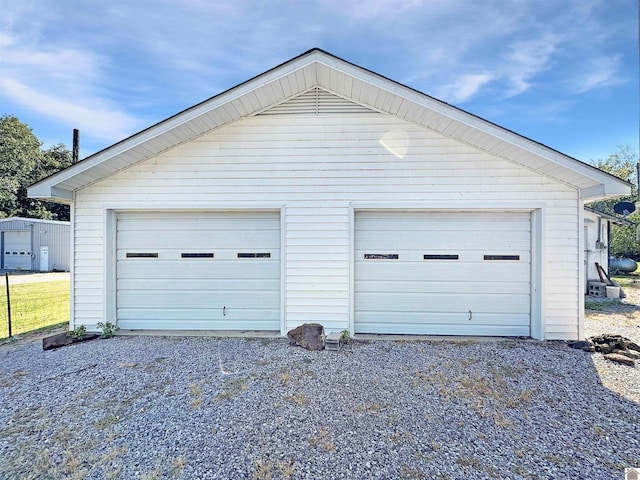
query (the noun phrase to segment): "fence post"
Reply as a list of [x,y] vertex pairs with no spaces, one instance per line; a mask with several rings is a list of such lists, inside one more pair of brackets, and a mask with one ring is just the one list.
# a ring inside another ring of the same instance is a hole
[[11,310],[10,294],[9,281],[9,274],[5,272],[6,288],[7,303],[8,323],[8,337],[10,338],[12,335],[12,331]]

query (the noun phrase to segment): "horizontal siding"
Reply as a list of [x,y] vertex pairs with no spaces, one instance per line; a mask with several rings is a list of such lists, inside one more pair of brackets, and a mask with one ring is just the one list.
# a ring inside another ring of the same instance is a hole
[[[109,207],[159,204],[185,208],[227,208],[234,205],[286,205],[284,228],[284,269],[287,330],[303,322],[320,321],[327,329],[340,330],[347,328],[349,315],[349,202],[427,203],[437,202],[455,209],[457,202],[492,204],[499,207],[506,202],[545,204],[545,288],[547,292],[543,308],[549,338],[571,338],[577,336],[578,299],[577,260],[578,256],[577,193],[574,189],[500,158],[486,154],[441,135],[388,115],[375,114],[335,116],[265,116],[243,119],[118,173],[77,192],[75,274],[76,286],[75,309],[77,321],[88,324],[102,315],[104,250],[103,209]],[[389,131],[405,142],[401,157],[386,149],[380,141]],[[353,81],[354,94],[357,99],[362,86]],[[410,107],[401,104],[394,106],[400,113]]]

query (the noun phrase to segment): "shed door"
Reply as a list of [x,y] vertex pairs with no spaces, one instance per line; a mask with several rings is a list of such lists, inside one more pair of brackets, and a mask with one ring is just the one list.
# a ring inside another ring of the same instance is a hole
[[117,324],[124,329],[236,330],[280,330],[280,218],[278,212],[216,212],[194,213],[166,212],[126,212],[117,215]]
[[523,336],[530,336],[530,281],[531,237],[529,213],[472,213],[376,212],[357,212],[356,217],[355,250],[355,333],[364,333]]
[[31,245],[31,231],[4,231],[4,268],[10,270],[31,270],[31,262],[32,258]]

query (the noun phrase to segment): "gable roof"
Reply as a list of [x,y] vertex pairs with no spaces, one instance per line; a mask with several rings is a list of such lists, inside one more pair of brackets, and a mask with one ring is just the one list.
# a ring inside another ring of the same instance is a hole
[[394,115],[491,154],[505,159],[579,189],[581,198],[592,200],[608,196],[626,195],[630,193],[630,184],[596,168],[460,109],[366,69],[348,62],[319,49],[312,49],[282,64],[125,139],[31,186],[28,190],[29,197],[70,204],[73,192],[119,171],[241,118],[263,113],[275,108],[275,113],[290,113],[302,104],[310,105],[309,91],[315,93],[318,103],[321,92],[331,105],[341,104],[334,98],[342,99],[342,108],[351,108],[360,113],[365,110]]

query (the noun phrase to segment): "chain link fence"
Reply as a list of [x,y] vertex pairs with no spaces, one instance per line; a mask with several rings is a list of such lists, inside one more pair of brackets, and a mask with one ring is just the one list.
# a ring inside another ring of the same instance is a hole
[[43,280],[41,276],[37,281],[31,279],[29,275],[11,275],[7,273],[2,278],[3,285],[0,289],[0,340],[19,334],[29,332],[56,325],[68,323],[69,319],[69,308],[70,284],[69,280]]

